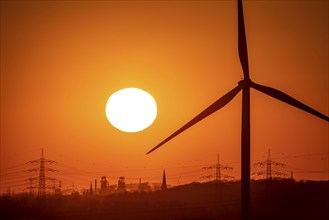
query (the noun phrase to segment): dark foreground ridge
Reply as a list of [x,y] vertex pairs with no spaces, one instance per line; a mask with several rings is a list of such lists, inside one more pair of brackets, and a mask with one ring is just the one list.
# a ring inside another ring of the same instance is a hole
[[[23,194],[9,197],[3,195],[0,200],[0,219],[38,219],[61,220],[101,220],[105,219],[124,220],[213,220],[217,219],[230,220],[240,219],[240,182],[227,182],[218,184],[214,183],[194,183],[175,187],[167,190],[144,193],[137,192],[133,193],[125,193],[109,195],[78,196],[78,195],[48,197],[44,199],[40,199]],[[263,219],[272,220],[282,219],[287,220],[297,219],[301,220],[312,219],[322,220],[329,219],[329,181],[305,181],[297,182],[289,180],[275,180],[268,182],[260,180],[251,182],[251,218],[257,220]]]

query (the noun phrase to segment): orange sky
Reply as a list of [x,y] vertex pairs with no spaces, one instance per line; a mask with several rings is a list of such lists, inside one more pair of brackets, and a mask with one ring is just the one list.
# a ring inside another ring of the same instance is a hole
[[[15,166],[40,157],[40,150],[44,148],[46,158],[58,161],[58,167],[63,185],[88,185],[89,181],[104,175],[108,176],[111,184],[117,183],[117,176],[126,176],[128,182],[137,182],[140,176],[144,181],[161,182],[163,167],[167,170],[168,183],[173,185],[201,180],[203,166],[214,164],[218,153],[222,163],[232,166],[235,171],[230,174],[239,179],[240,169],[241,94],[237,95],[230,104],[193,127],[150,155],[145,153],[194,116],[234,87],[243,76],[237,53],[237,10],[235,1],[148,1],[144,2],[126,1],[122,2],[108,1],[73,1],[23,2],[1,1],[1,173],[6,172],[8,167]],[[251,78],[257,82],[283,91],[326,115],[329,115],[328,32],[328,1],[245,1],[244,6]],[[251,162],[266,160],[268,147],[276,161],[287,164],[286,172],[294,171],[294,177],[298,179],[328,179],[329,126],[327,122],[271,98],[251,89]],[[124,133],[112,127],[106,118],[105,105],[108,98],[112,93],[126,87],[138,87],[152,94],[158,104],[158,116],[153,125],[140,133]],[[71,168],[84,170],[76,180],[68,174]],[[8,186],[3,182],[6,176],[1,174],[2,191]]]

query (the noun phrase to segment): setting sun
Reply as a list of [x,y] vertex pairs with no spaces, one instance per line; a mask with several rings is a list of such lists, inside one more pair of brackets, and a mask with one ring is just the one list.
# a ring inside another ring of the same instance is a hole
[[136,88],[127,88],[118,91],[111,95],[107,102],[106,107],[106,115],[111,124],[116,128],[122,131],[127,132],[137,132],[143,130],[151,125],[155,119],[157,114],[157,108],[155,100],[150,94],[140,89]]

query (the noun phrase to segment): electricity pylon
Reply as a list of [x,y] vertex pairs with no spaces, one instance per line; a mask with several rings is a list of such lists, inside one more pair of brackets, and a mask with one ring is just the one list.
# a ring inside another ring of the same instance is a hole
[[[220,183],[222,180],[222,178],[228,179],[232,179],[235,177],[226,174],[221,171],[226,170],[231,170],[232,172],[233,168],[232,167],[226,166],[222,164],[220,164],[219,155],[218,153],[217,158],[217,163],[214,165],[209,166],[201,168],[203,169],[201,170],[212,171],[214,169],[216,169],[215,181],[216,183]],[[213,178],[213,177],[212,173],[211,175],[207,175],[200,178],[207,179]]]
[[32,189],[32,183],[31,181],[38,179],[38,197],[40,198],[44,198],[46,195],[46,188],[55,188],[52,186],[47,186],[46,184],[46,180],[56,181],[56,179],[54,178],[46,177],[46,173],[49,172],[57,172],[57,170],[50,168],[46,165],[55,164],[58,162],[52,160],[44,159],[43,148],[41,152],[41,157],[40,159],[28,161],[26,164],[34,165],[39,165],[39,167],[37,168],[32,168],[25,171],[30,172],[32,172],[31,173],[39,171],[38,178],[30,178],[30,186],[28,187],[31,191]]
[[270,149],[268,149],[268,156],[267,160],[255,163],[254,162],[254,167],[257,168],[262,168],[266,166],[266,170],[262,170],[252,173],[252,175],[262,176],[266,174],[266,178],[268,182],[269,181],[271,180],[273,175],[276,176],[286,176],[288,175],[284,173],[277,170],[273,170],[273,168],[282,168],[286,167],[286,164],[285,164],[271,160],[270,151]]

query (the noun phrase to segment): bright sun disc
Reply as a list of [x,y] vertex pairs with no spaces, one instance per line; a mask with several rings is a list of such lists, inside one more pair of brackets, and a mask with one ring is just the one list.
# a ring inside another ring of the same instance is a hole
[[137,132],[142,130],[148,127],[152,124],[155,119],[157,115],[157,106],[154,98],[148,93],[140,89],[134,88],[127,88],[118,91],[112,94],[109,98],[106,105],[106,115],[111,124],[116,128],[122,131],[127,132]]

